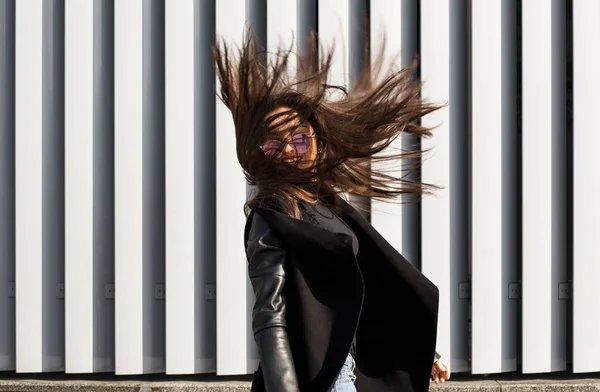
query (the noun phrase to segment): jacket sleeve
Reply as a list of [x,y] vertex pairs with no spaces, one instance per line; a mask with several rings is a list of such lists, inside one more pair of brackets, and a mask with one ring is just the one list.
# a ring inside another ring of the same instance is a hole
[[283,289],[285,282],[285,273],[284,266],[286,253],[281,242],[270,229],[266,221],[257,214],[253,214],[247,245],[248,272],[253,288],[256,300],[252,317],[252,327],[255,340],[258,346],[260,360],[266,392],[298,392],[299,388],[292,355],[287,336],[285,317],[285,301],[283,295]]
[[436,350],[434,358],[434,363],[438,361],[441,357],[441,356]]

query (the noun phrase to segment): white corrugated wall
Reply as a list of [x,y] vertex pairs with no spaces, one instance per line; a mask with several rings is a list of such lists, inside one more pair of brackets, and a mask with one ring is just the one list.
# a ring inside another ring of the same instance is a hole
[[600,308],[595,301],[600,295],[600,216],[599,130],[597,118],[600,58],[600,6],[596,0],[407,0],[397,1],[375,0],[0,0],[0,371],[139,374],[151,373],[232,375],[253,373],[259,361],[250,328],[253,295],[247,277],[242,237],[245,220],[242,207],[249,190],[236,158],[232,115],[216,97],[210,46],[218,36],[236,45],[250,26],[268,50],[292,44],[300,52],[306,51],[308,31],[315,29],[325,44],[336,43],[337,51],[330,81],[351,87],[364,61],[365,21],[369,21],[373,49],[387,34],[387,57],[395,70],[407,66],[418,54],[425,98],[449,105],[421,120],[436,129],[432,138],[423,141],[400,138],[390,148],[433,147],[417,176],[444,187],[420,204],[389,204],[373,201],[369,218],[378,230],[441,289],[437,348],[454,371],[481,374],[507,372],[600,371]]

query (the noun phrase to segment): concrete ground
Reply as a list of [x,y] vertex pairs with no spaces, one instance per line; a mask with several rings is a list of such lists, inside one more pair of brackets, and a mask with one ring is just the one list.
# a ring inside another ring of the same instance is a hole
[[[96,392],[237,392],[250,392],[250,377],[217,377],[213,375],[179,376],[150,375],[133,377],[108,375],[66,375],[62,373],[37,375],[39,374],[26,375],[0,371],[0,392],[38,392],[42,391],[81,392],[85,391]],[[600,373],[584,374],[554,373],[529,376],[504,374],[485,376],[453,375],[451,379],[443,384],[431,384],[430,391],[449,392],[469,392],[474,391],[497,392],[531,392],[596,391],[600,392]]]

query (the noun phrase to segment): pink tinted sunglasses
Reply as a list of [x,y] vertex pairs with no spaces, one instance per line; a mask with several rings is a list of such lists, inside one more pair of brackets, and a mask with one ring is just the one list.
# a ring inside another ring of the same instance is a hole
[[[303,154],[307,152],[310,148],[311,142],[311,138],[316,136],[306,133],[302,132],[294,134],[289,142],[294,148],[297,154]],[[273,157],[280,158],[283,153],[284,143],[289,143],[286,141],[282,141],[275,139],[267,139],[260,147],[261,149],[267,157]]]

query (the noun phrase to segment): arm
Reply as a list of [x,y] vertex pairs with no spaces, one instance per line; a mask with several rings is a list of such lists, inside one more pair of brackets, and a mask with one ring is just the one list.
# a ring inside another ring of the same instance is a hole
[[255,293],[256,301],[253,311],[252,328],[258,348],[265,385],[266,392],[295,392],[299,390],[293,359],[287,337],[285,317],[285,303],[282,293],[285,282],[285,251],[281,242],[270,229],[266,221],[258,215],[254,214],[247,245],[248,269],[249,276]]

